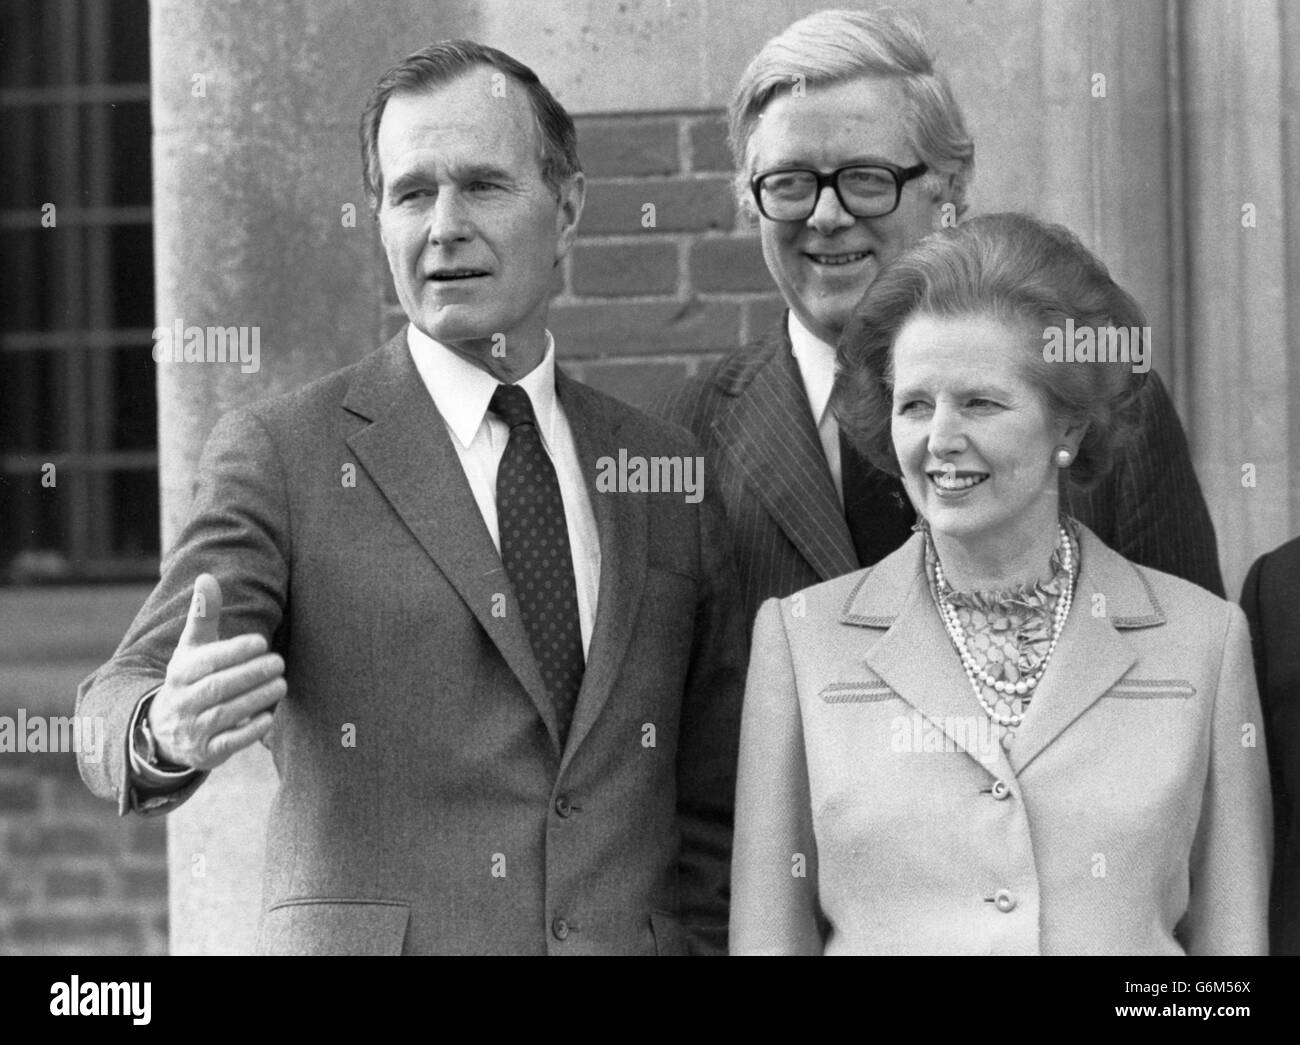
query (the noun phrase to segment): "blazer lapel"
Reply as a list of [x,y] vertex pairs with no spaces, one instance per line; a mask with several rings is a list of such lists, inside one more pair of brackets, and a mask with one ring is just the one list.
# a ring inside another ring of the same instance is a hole
[[1081,526],[1081,567],[1071,611],[1053,658],[1035,694],[1033,706],[1007,754],[997,741],[992,757],[985,759],[969,738],[987,736],[983,729],[984,709],[979,705],[933,602],[924,574],[924,538],[918,532],[906,545],[866,573],[840,616],[843,623],[889,630],[866,652],[866,664],[890,687],[990,771],[1009,783],[1132,668],[1138,654],[1120,629],[1160,626],[1166,619],[1136,567],[1107,547],[1088,528]]
[[1136,568],[1109,548],[1086,527],[1081,526],[1081,566],[1071,611],[1055,652],[1037,688],[1032,708],[1011,747],[1011,762],[1018,774],[1134,667],[1138,654],[1121,629],[1162,625],[1166,619]]
[[612,413],[603,399],[556,368],[557,392],[572,432],[599,535],[600,553],[600,577],[595,620],[586,666],[563,759],[566,763],[592,728],[611,693],[631,638],[647,570],[648,517],[645,496],[600,494],[595,488],[599,457],[617,453],[622,416]]
[[1010,782],[1015,777],[1012,767],[975,696],[935,606],[924,574],[924,537],[917,532],[903,547],[869,570],[841,613],[842,623],[887,630],[866,652],[866,665],[898,695],[996,778]]
[[[348,438],[347,443],[375,484],[485,629],[535,705],[559,751],[558,728],[554,708],[542,680],[510,583],[482,516],[448,432],[411,359],[403,331],[360,365],[343,403],[344,409],[371,422]],[[493,615],[494,596],[505,593],[510,605],[503,617]]]
[[783,321],[760,350],[765,356],[731,406],[714,420],[715,430],[760,502],[822,579],[831,579],[858,569],[856,553],[811,414]]

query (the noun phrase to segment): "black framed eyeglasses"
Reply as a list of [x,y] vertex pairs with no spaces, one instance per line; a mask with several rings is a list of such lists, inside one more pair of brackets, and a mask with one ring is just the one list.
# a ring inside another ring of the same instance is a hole
[[904,184],[928,172],[924,163],[904,168],[893,164],[879,163],[846,165],[826,174],[812,169],[798,168],[781,168],[757,174],[751,180],[751,189],[760,214],[774,221],[805,221],[813,214],[823,189],[828,185],[832,187],[842,208],[855,217],[865,218],[886,216],[898,208]]

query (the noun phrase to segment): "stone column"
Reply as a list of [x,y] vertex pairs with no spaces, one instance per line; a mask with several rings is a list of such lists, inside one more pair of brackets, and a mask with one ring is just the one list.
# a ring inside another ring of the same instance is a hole
[[1070,227],[1107,265],[1115,279],[1141,302],[1152,330],[1154,365],[1171,385],[1181,386],[1181,338],[1177,336],[1171,278],[1175,216],[1170,206],[1171,122],[1168,32],[1164,2],[1142,0],[1132,3],[1047,3],[1041,7],[1038,75],[1044,107],[1037,126],[1039,151],[1037,167],[1021,172],[1026,193],[1038,193],[1036,214]]
[[1300,76],[1300,20],[1292,6],[1262,1],[1195,0],[1179,7],[1183,58],[1181,105],[1185,135],[1187,262],[1190,412],[1186,420],[1198,468],[1218,531],[1228,597],[1236,598],[1251,560],[1300,531],[1300,430],[1290,421],[1300,384],[1300,237],[1295,218],[1300,199],[1294,176],[1300,164]]

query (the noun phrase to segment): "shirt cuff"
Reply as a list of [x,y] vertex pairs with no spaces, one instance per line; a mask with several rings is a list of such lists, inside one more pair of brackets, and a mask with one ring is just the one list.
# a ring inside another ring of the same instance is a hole
[[130,721],[128,746],[130,767],[131,785],[142,792],[170,792],[178,789],[193,779],[201,771],[193,767],[179,770],[164,770],[148,763],[145,756],[141,731],[141,724],[152,700],[162,687],[158,687],[140,699]]

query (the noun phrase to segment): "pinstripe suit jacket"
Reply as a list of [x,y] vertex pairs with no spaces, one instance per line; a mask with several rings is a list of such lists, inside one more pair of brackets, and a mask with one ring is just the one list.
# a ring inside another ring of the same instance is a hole
[[[674,391],[652,411],[693,431],[704,448],[712,487],[721,494],[729,518],[748,619],[752,620],[762,602],[859,569],[853,544],[811,414],[783,317],[762,341],[734,352]],[[1192,466],[1183,429],[1161,380],[1152,372],[1143,392],[1145,421],[1140,435],[1109,476],[1087,495],[1075,495],[1062,506],[1130,561],[1179,576],[1223,596],[1214,530]]]

